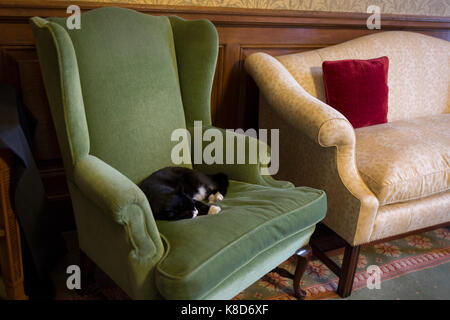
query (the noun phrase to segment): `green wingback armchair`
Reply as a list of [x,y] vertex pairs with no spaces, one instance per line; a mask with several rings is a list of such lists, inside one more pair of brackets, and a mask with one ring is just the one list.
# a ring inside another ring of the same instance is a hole
[[80,248],[133,299],[230,299],[307,244],[316,224],[325,216],[326,198],[324,192],[309,188],[294,188],[292,184],[260,175],[260,164],[233,165],[229,164],[193,165],[198,169],[208,172],[225,172],[231,180],[228,195],[220,204],[222,213],[177,221],[155,221],[149,203],[137,184],[157,169],[172,165],[171,152],[175,142],[171,141],[171,133],[178,128],[193,128],[194,120],[202,121],[203,130],[211,127],[210,112],[210,96],[218,49],[218,37],[214,26],[207,20],[187,21],[177,17],[151,16],[127,9],[110,7],[93,10],[81,15],[81,29],[68,30],[64,18],[31,19],[44,81],[59,142],[74,210]]

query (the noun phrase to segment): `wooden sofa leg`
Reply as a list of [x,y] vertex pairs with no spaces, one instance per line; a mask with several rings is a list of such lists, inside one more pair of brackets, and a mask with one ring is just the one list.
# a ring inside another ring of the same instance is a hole
[[297,260],[297,264],[295,272],[293,284],[295,297],[302,300],[306,297],[306,292],[300,288],[300,282],[303,275],[310,260],[312,255],[312,251],[311,247],[308,245],[296,251]]
[[341,269],[341,273],[339,278],[339,282],[337,292],[342,298],[348,297],[351,293],[358,261],[360,250],[360,246],[355,246],[347,245],[345,248],[342,266]]

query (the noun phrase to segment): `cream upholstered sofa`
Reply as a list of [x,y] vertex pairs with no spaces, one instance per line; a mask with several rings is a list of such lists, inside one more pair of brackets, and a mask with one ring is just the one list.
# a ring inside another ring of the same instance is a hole
[[[256,53],[248,57],[245,64],[247,70],[260,88],[260,101],[259,118],[260,128],[280,128],[280,168],[277,178],[284,180],[290,180],[299,185],[306,185],[325,190],[328,198],[328,211],[324,223],[347,242],[348,246],[345,251],[338,292],[343,296],[350,294],[360,245],[432,226],[448,224],[450,216],[450,45],[447,41],[416,33],[392,31],[377,33],[332,46],[312,51],[275,57],[262,53]],[[389,97],[388,123],[355,129],[341,113],[326,104],[322,73],[322,62],[326,60],[357,59],[375,58],[386,55],[389,59],[389,71],[388,75]]]

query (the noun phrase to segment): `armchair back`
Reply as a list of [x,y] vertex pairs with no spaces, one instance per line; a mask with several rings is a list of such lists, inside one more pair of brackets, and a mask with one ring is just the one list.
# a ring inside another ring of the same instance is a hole
[[[206,21],[189,22],[176,17],[151,16],[128,9],[110,7],[86,12],[81,15],[81,29],[68,30],[65,18],[31,19],[40,58],[42,71],[69,180],[73,165],[87,154],[94,155],[137,183],[159,168],[172,165],[171,150],[178,141],[169,141],[173,130],[186,127],[185,112],[190,115],[188,120],[203,120],[206,124],[210,124],[209,100],[217,55],[217,34],[211,23]],[[197,48],[197,42],[204,44]]]

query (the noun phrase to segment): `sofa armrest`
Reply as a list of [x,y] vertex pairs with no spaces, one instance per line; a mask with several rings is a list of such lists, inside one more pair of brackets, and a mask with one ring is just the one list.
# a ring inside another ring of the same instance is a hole
[[[340,234],[351,244],[357,244],[366,242],[370,235],[379,205],[378,200],[359,175],[355,159],[355,133],[352,125],[340,112],[306,92],[283,65],[276,59],[265,53],[254,53],[247,58],[245,64],[246,69],[256,82],[264,99],[280,120],[287,123],[301,134],[307,137],[312,143],[321,147],[336,147],[336,154],[331,154],[323,150],[316,160],[318,168],[324,169],[325,163],[333,163],[334,168],[330,168],[330,173],[336,170],[345,190],[335,192],[341,196],[356,198],[360,203],[358,212],[339,212],[339,215],[343,214],[349,217],[332,217],[327,215],[326,220],[331,222],[331,227]],[[336,225],[351,221],[356,224],[352,226]],[[327,175],[327,172],[320,171],[322,175]],[[332,155],[331,159],[325,159]],[[329,214],[334,215],[333,210]],[[348,229],[344,232],[338,231]]]
[[88,155],[76,163],[74,170],[74,183],[79,189],[84,196],[90,200],[105,212],[110,214],[110,218],[119,224],[124,226],[133,245],[138,255],[142,257],[150,255],[161,254],[163,246],[160,237],[148,200],[138,186],[121,173],[98,158],[92,155]]
[[246,60],[245,65],[246,69],[256,82],[264,97],[270,105],[274,106],[279,115],[287,121],[294,124],[306,135],[314,141],[325,147],[350,144],[354,144],[355,140],[355,135],[353,127],[345,117],[339,112],[325,103],[307,93],[292,76],[286,68],[277,60],[268,54],[262,53],[256,53],[249,56]]

